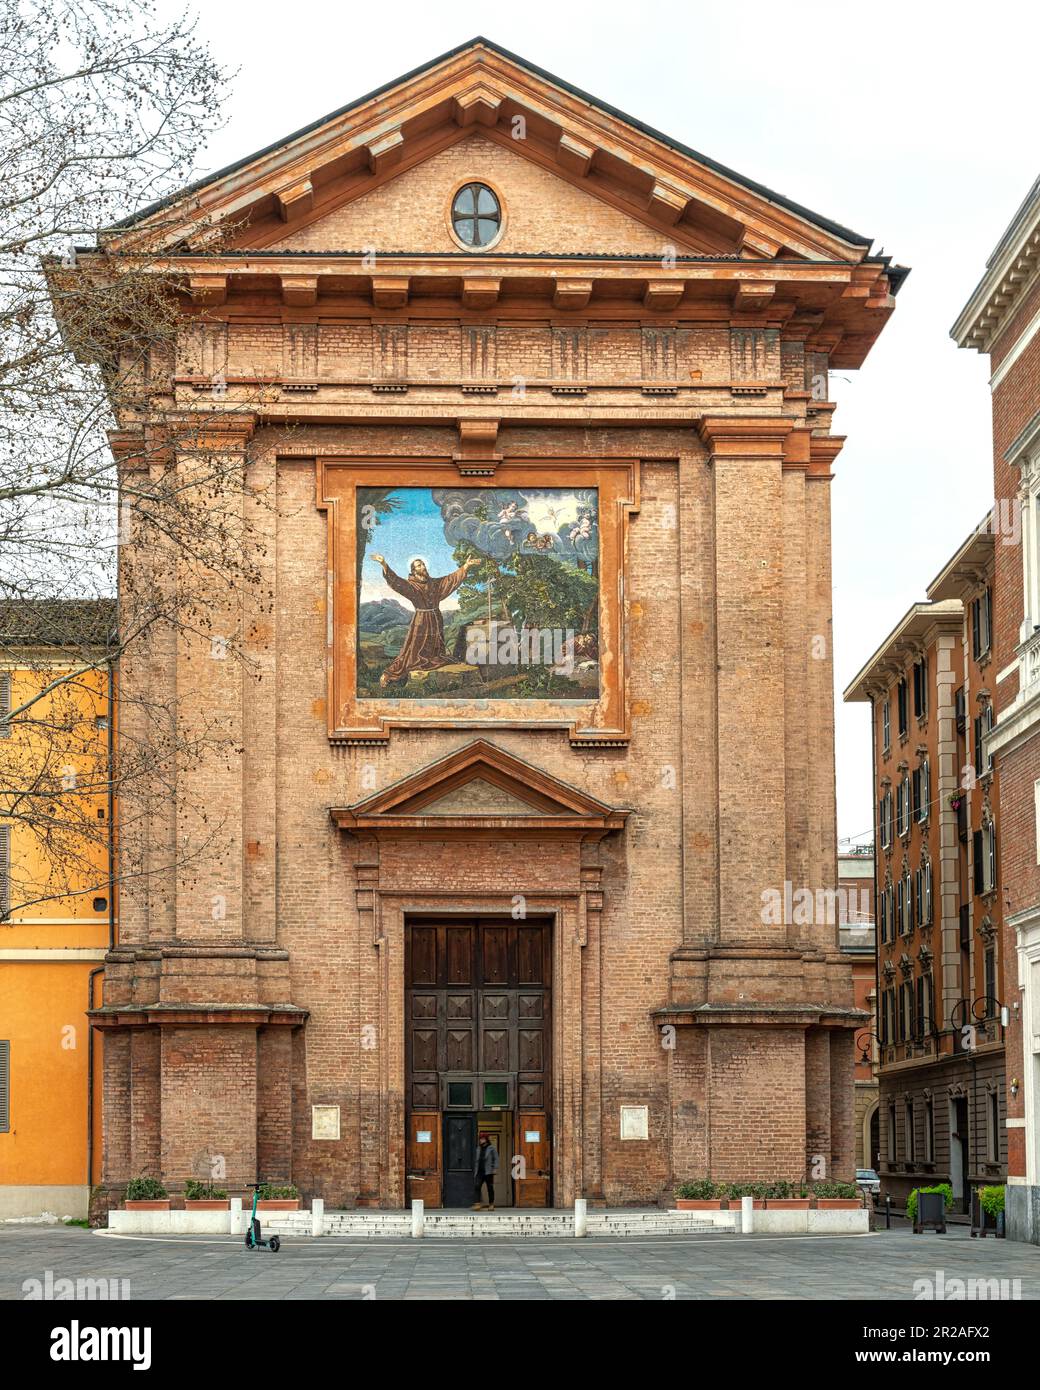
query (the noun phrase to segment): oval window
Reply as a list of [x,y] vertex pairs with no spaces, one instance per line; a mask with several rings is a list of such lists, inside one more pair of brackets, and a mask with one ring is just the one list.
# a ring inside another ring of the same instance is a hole
[[489,187],[481,183],[471,183],[462,187],[456,195],[452,207],[452,226],[457,237],[464,245],[478,248],[487,246],[498,236],[501,229],[501,208],[497,197]]

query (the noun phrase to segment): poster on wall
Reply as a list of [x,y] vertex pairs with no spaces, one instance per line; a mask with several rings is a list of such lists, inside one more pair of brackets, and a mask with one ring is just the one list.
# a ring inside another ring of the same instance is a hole
[[357,489],[357,697],[410,700],[595,700],[600,692],[600,526],[596,488],[530,487],[456,488],[362,486]]

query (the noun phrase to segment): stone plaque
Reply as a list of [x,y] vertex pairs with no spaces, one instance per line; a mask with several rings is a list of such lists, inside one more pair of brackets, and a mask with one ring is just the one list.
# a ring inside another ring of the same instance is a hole
[[648,1129],[648,1106],[622,1106],[620,1110],[620,1139],[625,1140],[647,1140],[649,1136]]
[[340,1107],[333,1105],[313,1105],[312,1110],[312,1140],[340,1140]]

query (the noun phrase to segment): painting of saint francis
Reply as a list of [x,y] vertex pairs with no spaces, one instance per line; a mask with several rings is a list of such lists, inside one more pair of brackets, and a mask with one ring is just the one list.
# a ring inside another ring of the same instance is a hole
[[357,692],[360,697],[402,700],[591,700],[599,692],[599,526],[596,488],[426,488],[406,486],[387,488],[361,487],[357,493]]
[[439,605],[458,589],[471,569],[481,564],[479,557],[471,557],[451,573],[441,577],[430,577],[423,559],[412,560],[408,577],[403,579],[392,570],[382,555],[373,552],[372,559],[382,567],[383,576],[388,586],[412,604],[414,611],[402,649],[380,677],[380,685],[384,688],[412,672],[435,670],[448,665],[450,660],[445,647],[443,621]]

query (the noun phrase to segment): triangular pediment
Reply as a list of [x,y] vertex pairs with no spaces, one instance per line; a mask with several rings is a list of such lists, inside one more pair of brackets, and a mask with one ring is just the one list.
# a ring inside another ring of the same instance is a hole
[[[140,238],[171,248],[204,250],[231,226],[231,242],[241,250],[338,249],[318,242],[355,243],[347,249],[393,250],[382,238],[432,230],[432,198],[443,221],[442,201],[430,184],[448,172],[453,149],[463,143],[514,184],[526,168],[525,205],[531,215],[517,215],[517,249],[657,254],[670,245],[679,253],[858,261],[868,253],[870,240],[829,221],[612,108],[480,37],[303,129],[115,228],[104,239],[115,250]],[[540,208],[544,236],[537,238],[532,199],[539,191],[552,202]],[[601,209],[599,226],[587,214],[594,205]],[[562,226],[554,232],[551,215],[558,207]]]
[[333,808],[331,815],[340,827],[357,832],[428,830],[441,833],[452,828],[470,833],[481,830],[583,834],[597,830],[603,832],[622,828],[629,812],[613,808],[481,738],[350,807]]
[[481,182],[493,187],[505,212],[505,227],[494,251],[509,254],[538,254],[661,255],[662,231],[531,160],[510,145],[499,143],[479,131],[462,133],[451,146],[295,230],[280,226],[281,237],[264,245],[267,251],[348,252],[375,245],[382,252],[457,253],[460,249],[450,233],[447,210],[455,190],[463,183]]
[[470,780],[423,805],[423,814],[429,816],[467,816],[471,815],[504,816],[530,816],[538,814],[538,809],[528,801],[523,800],[507,788],[491,782],[481,776],[475,776]]

